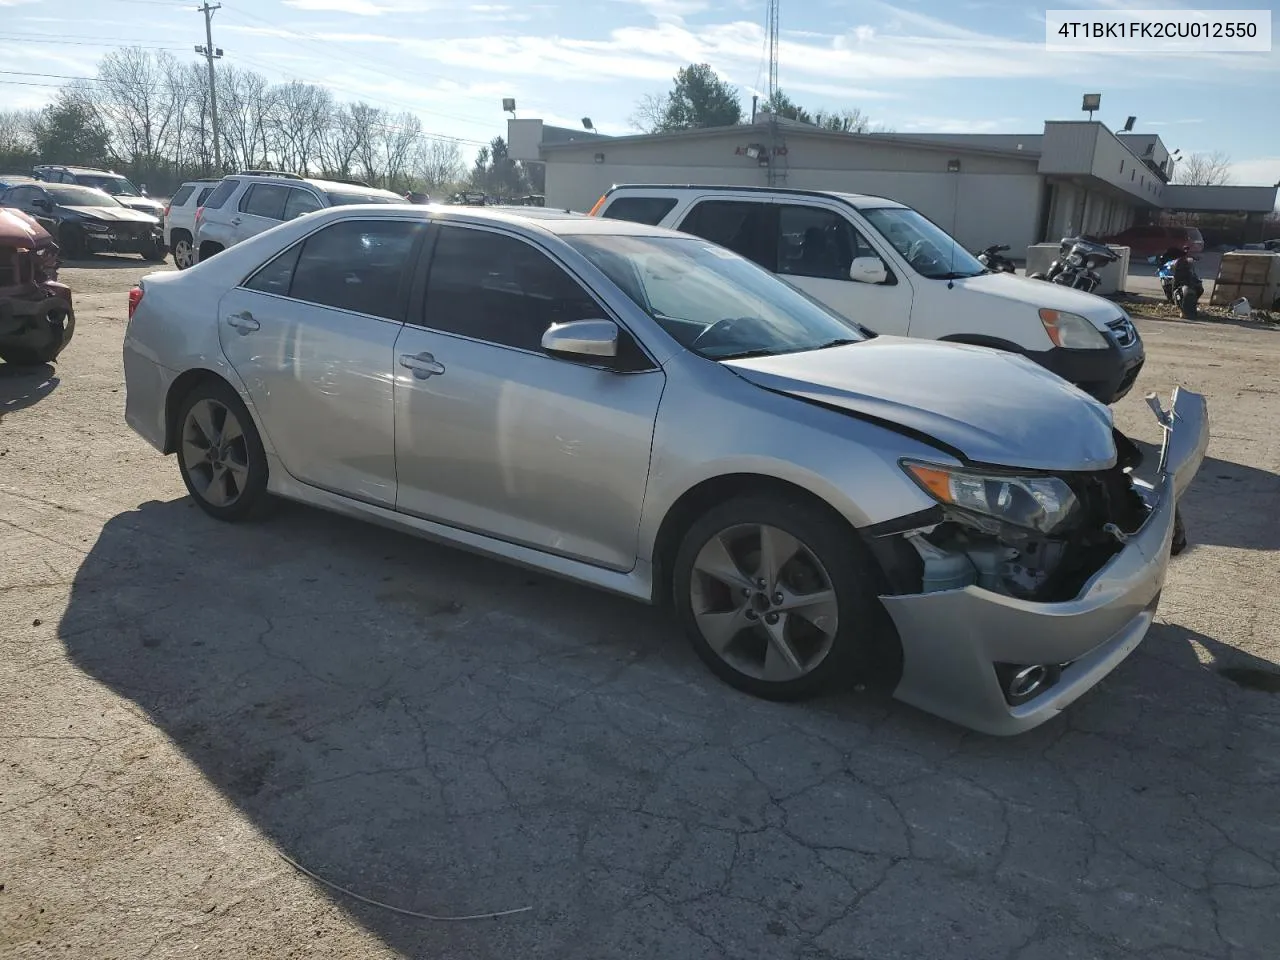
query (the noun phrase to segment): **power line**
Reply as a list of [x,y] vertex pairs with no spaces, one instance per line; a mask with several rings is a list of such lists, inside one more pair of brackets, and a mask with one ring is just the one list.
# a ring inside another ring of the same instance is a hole
[[142,49],[176,51],[181,51],[186,48],[154,45],[146,41],[135,41],[122,38],[71,38],[61,35],[54,37],[41,34],[11,35],[0,35],[0,41],[9,42],[32,42],[40,44],[60,44],[105,47],[116,47],[121,44]]

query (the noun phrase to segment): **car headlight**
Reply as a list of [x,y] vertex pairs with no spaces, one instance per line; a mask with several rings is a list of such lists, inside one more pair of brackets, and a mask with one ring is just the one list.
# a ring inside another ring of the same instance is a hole
[[110,228],[107,224],[87,221],[83,221],[82,226],[87,232],[94,233],[104,233],[108,232]]
[[1047,334],[1056,347],[1072,349],[1106,349],[1109,345],[1107,338],[1085,317],[1072,313],[1045,308],[1041,308],[1038,313]]
[[1066,525],[1077,511],[1078,501],[1069,486],[1058,477],[1003,475],[917,461],[903,460],[901,465],[911,478],[927,493],[944,506],[983,515],[1010,524],[1048,534]]

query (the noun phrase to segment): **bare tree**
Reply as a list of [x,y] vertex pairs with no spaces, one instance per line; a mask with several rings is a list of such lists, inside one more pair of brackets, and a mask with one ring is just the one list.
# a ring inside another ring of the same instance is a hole
[[348,105],[349,119],[352,125],[356,146],[355,159],[358,164],[358,169],[363,178],[371,182],[378,179],[381,163],[379,137],[379,128],[384,125],[384,111],[361,101]]
[[36,160],[36,147],[34,134],[35,126],[39,118],[38,112],[31,110],[0,110],[0,168],[8,169],[23,168]]
[[352,112],[351,105],[345,104],[334,107],[329,122],[319,144],[319,153],[322,171],[331,176],[346,178],[351,176],[354,163],[361,150],[361,125]]
[[464,177],[465,170],[460,147],[456,141],[424,137],[419,142],[413,165],[413,173],[425,186],[428,192],[438,192],[443,188],[450,188]]
[[1175,176],[1176,182],[1189,185],[1226,185],[1232,182],[1230,157],[1218,150],[1210,154],[1195,153],[1178,162]]
[[267,120],[271,135],[270,149],[282,169],[304,173],[308,173],[312,165],[320,166],[319,148],[325,130],[332,120],[333,100],[331,93],[324,87],[298,82],[291,82],[272,88],[270,93]]
[[656,133],[663,129],[667,115],[667,96],[655,94],[646,94],[637,103],[632,114],[628,119],[631,126],[645,133]]
[[173,89],[164,82],[173,57],[165,51],[151,52],[135,47],[128,47],[106,54],[99,65],[97,81],[89,91],[98,114],[109,130],[113,153],[136,169],[154,169],[163,159],[169,148],[174,126],[180,121],[172,101]]
[[406,112],[398,115],[386,115],[378,131],[378,141],[381,148],[381,161],[378,180],[387,188],[401,193],[409,187],[410,168],[414,150],[422,135],[420,119],[412,113]]
[[232,168],[248,169],[269,165],[268,142],[268,127],[273,105],[267,80],[258,73],[228,65],[218,70],[217,89],[219,120],[226,163]]

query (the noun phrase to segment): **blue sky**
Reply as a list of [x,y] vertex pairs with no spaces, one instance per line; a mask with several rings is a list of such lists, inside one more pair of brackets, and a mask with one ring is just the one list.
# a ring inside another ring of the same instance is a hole
[[[514,95],[521,115],[574,125],[589,115],[603,133],[626,133],[638,98],[667,90],[677,67],[703,60],[744,91],[744,100],[764,85],[764,0],[319,0],[224,0],[215,20],[215,40],[231,63],[257,70],[274,80],[297,79],[326,84],[340,97],[418,113],[428,131],[461,139],[466,151],[506,129],[500,98]],[[1193,56],[1049,53],[1044,46],[1043,12],[1048,8],[1176,8],[1180,3],[1116,0],[1028,4],[1009,0],[782,0],[781,87],[811,109],[856,107],[898,131],[1037,132],[1045,119],[1078,119],[1081,92],[1103,91],[1101,120],[1118,129],[1128,114],[1138,115],[1137,131],[1158,132],[1172,151],[1224,151],[1233,159],[1236,183],[1280,182],[1280,53]],[[203,21],[191,0],[0,0],[0,107],[37,106],[51,98],[58,74],[88,74],[102,52],[131,43],[168,48],[177,56],[194,58],[191,45],[203,41]],[[1205,0],[1185,6],[1271,9],[1280,28],[1280,0]]]

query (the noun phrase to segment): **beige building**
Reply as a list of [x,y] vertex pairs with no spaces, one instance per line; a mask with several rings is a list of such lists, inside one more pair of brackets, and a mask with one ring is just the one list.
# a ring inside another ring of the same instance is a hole
[[1168,184],[1174,161],[1157,135],[1114,133],[1097,121],[1047,122],[1042,133],[1023,135],[939,134],[847,134],[822,130],[811,125],[767,118],[752,124],[651,135],[608,137],[544,125],[539,119],[508,121],[508,141],[513,159],[545,163],[547,205],[586,212],[612,184],[717,184],[841,191],[884,196],[917,208],[973,249],[1004,242],[1017,253],[1034,243],[1079,233],[1107,235],[1153,217],[1168,206],[1186,210],[1189,204],[1253,204],[1259,210],[1231,208],[1260,216],[1275,206],[1276,188],[1250,188],[1246,193],[1202,195]]

